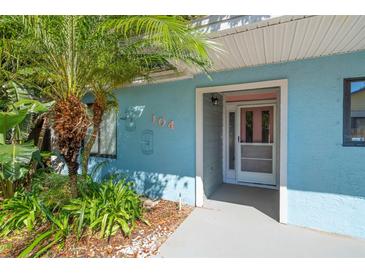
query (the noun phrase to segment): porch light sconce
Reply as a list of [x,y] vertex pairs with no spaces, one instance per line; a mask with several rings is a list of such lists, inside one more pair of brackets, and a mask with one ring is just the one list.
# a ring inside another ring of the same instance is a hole
[[125,129],[128,131],[135,131],[136,127],[136,119],[141,117],[142,114],[145,107],[146,106],[129,106],[125,111],[124,115],[120,117],[120,119],[125,121]]
[[131,115],[126,111],[124,116],[120,117],[120,119],[125,121],[126,122],[125,125],[125,129],[128,131],[134,131],[136,127],[135,123],[135,119],[134,119],[133,115]]
[[216,95],[212,95],[211,100],[211,101],[214,106],[218,105],[219,101],[218,97]]

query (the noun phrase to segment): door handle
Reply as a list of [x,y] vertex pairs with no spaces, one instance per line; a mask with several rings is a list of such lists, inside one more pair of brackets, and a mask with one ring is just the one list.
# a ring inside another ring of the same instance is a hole
[[240,136],[238,136],[237,139],[238,143],[240,143]]

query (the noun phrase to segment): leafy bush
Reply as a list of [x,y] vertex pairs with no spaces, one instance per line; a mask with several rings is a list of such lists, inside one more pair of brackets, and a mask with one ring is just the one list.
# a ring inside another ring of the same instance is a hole
[[47,218],[51,225],[46,231],[44,231],[37,235],[33,242],[18,255],[18,258],[32,257],[36,258],[41,256],[54,246],[58,245],[59,248],[63,248],[67,237],[69,234],[71,225],[70,224],[68,215],[63,213],[56,215],[52,214],[47,208],[42,208]]
[[59,174],[52,172],[40,171],[35,174],[32,180],[32,193],[38,196],[45,206],[49,207],[53,212],[69,202],[71,198],[71,194],[68,182],[68,177],[64,175]]
[[103,182],[97,190],[90,195],[77,199],[72,200],[69,205],[64,206],[63,209],[73,217],[77,235],[80,236],[85,228],[88,227],[94,232],[98,231],[101,238],[108,237],[115,234],[119,230],[121,230],[125,236],[129,236],[134,228],[136,220],[139,219],[143,220],[143,208],[140,198],[132,188],[132,183],[121,180],[115,184],[110,179],[109,181]]
[[31,142],[26,143],[23,135],[27,135],[22,132],[22,126],[29,116],[36,113],[40,113],[48,111],[49,105],[43,104],[38,101],[29,99],[23,99],[16,102],[9,103],[7,111],[0,111],[0,187],[5,198],[9,198],[13,196],[21,181],[25,179],[29,171],[29,165],[34,157],[35,152],[39,152],[37,147]]
[[11,232],[25,228],[37,231],[35,239],[20,253],[18,257],[40,257],[55,245],[62,248],[68,235],[73,231],[79,239],[88,228],[91,232],[98,232],[101,238],[108,238],[120,231],[128,237],[134,228],[138,219],[143,221],[143,208],[141,200],[132,187],[133,183],[123,179],[114,184],[112,180],[105,181],[100,184],[93,182],[90,177],[80,182],[79,187],[81,197],[72,200],[68,186],[68,177],[52,173],[43,172],[38,174],[34,177],[31,192],[19,191],[11,198],[4,200],[0,205],[0,235],[7,235]]
[[36,225],[41,223],[45,221],[45,217],[41,208],[41,203],[38,197],[29,193],[23,192],[16,192],[12,198],[5,200],[0,204],[0,235],[5,236],[14,231],[26,227],[30,231],[35,229]]

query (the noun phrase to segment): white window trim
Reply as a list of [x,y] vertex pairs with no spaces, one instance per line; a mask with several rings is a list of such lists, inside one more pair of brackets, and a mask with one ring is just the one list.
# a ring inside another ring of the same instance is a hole
[[279,219],[281,223],[287,223],[287,213],[288,209],[287,200],[287,143],[288,115],[288,80],[286,79],[256,82],[228,85],[196,88],[196,192],[196,207],[202,207],[204,202],[203,175],[203,94],[208,93],[215,93],[233,91],[240,91],[254,89],[278,87],[280,88],[279,104],[280,110],[280,183],[279,181],[280,200]]

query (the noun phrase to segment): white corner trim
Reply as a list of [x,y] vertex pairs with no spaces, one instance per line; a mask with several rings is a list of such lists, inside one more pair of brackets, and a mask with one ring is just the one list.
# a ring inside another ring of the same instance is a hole
[[288,205],[287,200],[287,146],[288,118],[287,120],[288,112],[288,79],[281,79],[279,80],[263,81],[229,85],[196,88],[196,206],[199,207],[203,206],[204,201],[203,176],[203,94],[208,93],[216,93],[232,91],[239,91],[264,88],[279,87],[280,89],[280,182],[279,186],[280,196],[280,223],[287,223],[287,209]]
[[280,198],[279,217],[280,223],[287,223],[288,208],[287,185],[287,173],[288,141],[288,80],[282,80],[280,87],[280,192],[279,194]]
[[202,207],[204,199],[203,178],[203,93],[197,90],[196,95],[196,187],[195,192],[196,196],[195,203],[197,207]]

